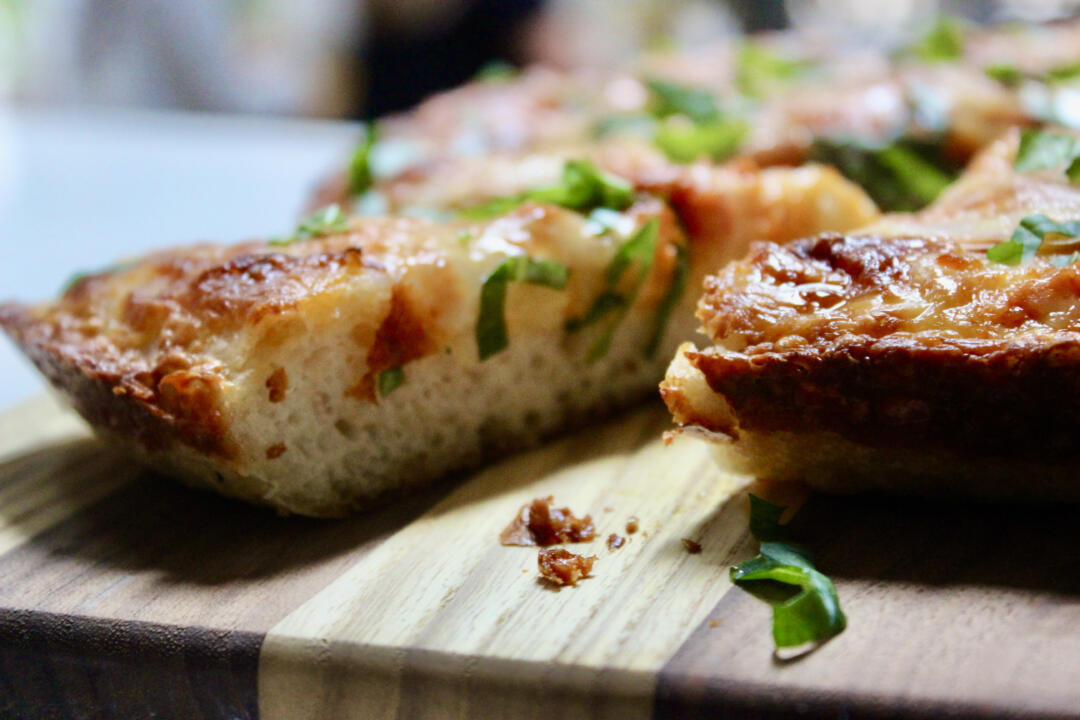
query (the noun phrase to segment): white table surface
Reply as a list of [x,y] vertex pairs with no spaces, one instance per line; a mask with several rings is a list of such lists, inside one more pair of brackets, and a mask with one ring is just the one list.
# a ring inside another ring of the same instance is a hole
[[[233,241],[291,231],[305,196],[321,173],[341,163],[360,133],[355,124],[246,117],[77,109],[0,109],[0,299],[37,300],[51,298],[74,272],[106,266],[114,260],[157,247],[187,243],[197,240]],[[0,332],[0,409],[41,391],[45,383]]]

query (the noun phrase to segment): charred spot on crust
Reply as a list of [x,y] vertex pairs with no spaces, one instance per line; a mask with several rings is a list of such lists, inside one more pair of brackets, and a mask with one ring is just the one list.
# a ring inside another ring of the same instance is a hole
[[284,368],[279,367],[267,378],[265,385],[268,389],[268,398],[270,403],[279,403],[284,401],[287,388],[288,388],[288,376]]
[[367,357],[367,370],[358,383],[347,391],[348,396],[372,402],[376,401],[376,379],[381,371],[402,366],[408,362],[438,352],[441,343],[427,330],[424,317],[416,309],[403,286],[399,284],[394,287],[389,312],[379,327]]
[[276,459],[286,452],[286,445],[283,443],[278,443],[267,447],[266,452],[267,459]]

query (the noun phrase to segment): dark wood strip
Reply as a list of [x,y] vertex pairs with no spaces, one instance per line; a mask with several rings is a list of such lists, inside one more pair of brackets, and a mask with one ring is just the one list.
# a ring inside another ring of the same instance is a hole
[[448,490],[446,484],[378,510],[340,521],[279,517],[270,511],[187,489],[167,479],[147,473],[0,557],[0,608],[213,628],[262,633],[321,589],[380,542],[430,507]]
[[785,663],[772,659],[769,607],[737,589],[726,595],[660,673],[655,710],[657,718],[745,717],[874,718],[975,717],[1080,717],[1080,524],[1075,506],[984,505],[889,499],[815,497],[800,511],[793,528],[794,536],[814,551],[818,566],[835,580],[849,620],[848,630],[810,655]]
[[257,668],[262,636],[254,633],[218,631],[195,627],[184,628],[148,623],[133,623],[23,611],[0,610],[0,717],[45,720],[172,718],[191,720],[253,720],[258,717],[257,696]]

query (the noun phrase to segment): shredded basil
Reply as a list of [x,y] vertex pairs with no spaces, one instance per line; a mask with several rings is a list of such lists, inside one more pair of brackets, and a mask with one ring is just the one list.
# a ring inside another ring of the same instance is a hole
[[474,77],[475,81],[490,83],[499,83],[506,82],[515,78],[520,74],[520,70],[512,64],[502,60],[495,60],[486,64],[479,69]]
[[984,74],[996,81],[1007,87],[1014,87],[1020,84],[1027,76],[1024,72],[1012,65],[1004,64],[992,64],[983,68]]
[[403,384],[405,379],[402,367],[395,367],[380,372],[377,379],[378,393],[379,397],[385,397],[398,388]]
[[665,118],[675,115],[683,115],[695,123],[711,123],[720,119],[721,113],[715,96],[706,90],[657,79],[646,79],[646,85],[652,95],[651,110],[653,115],[658,118]]
[[378,132],[376,124],[365,125],[364,138],[356,147],[350,159],[347,171],[348,181],[348,191],[350,196],[357,197],[368,191],[373,186],[373,173],[371,165],[371,159],[372,151],[377,141]]
[[1016,265],[1033,259],[1048,237],[1060,236],[1066,238],[1080,238],[1080,220],[1058,223],[1042,214],[1033,214],[1023,218],[1009,240],[996,244],[987,250],[987,259],[993,262],[1011,265]]
[[1068,135],[1038,130],[1026,129],[1022,132],[1014,167],[1021,172],[1058,168],[1064,166],[1067,177],[1073,182],[1080,180],[1080,140]]
[[926,62],[945,62],[957,60],[962,56],[964,45],[964,32],[962,27],[956,19],[944,15],[936,23],[919,41],[910,48],[911,54]]
[[761,97],[774,90],[779,86],[803,75],[812,64],[806,61],[784,58],[755,43],[743,43],[736,57],[735,84],[740,93],[749,97]]
[[742,145],[749,133],[749,126],[744,122],[737,120],[719,120],[703,124],[681,123],[674,121],[666,121],[659,125],[654,136],[654,143],[672,160],[679,163],[686,163],[705,157],[719,162],[727,159],[736,153]]
[[812,160],[832,165],[844,175],[863,188],[880,207],[887,211],[911,211],[920,209],[934,200],[959,174],[960,168],[947,157],[942,142],[901,137],[888,144],[878,145],[852,140],[820,138],[814,141],[810,154]]
[[287,237],[269,239],[268,244],[272,246],[285,246],[298,242],[346,230],[348,226],[348,217],[337,204],[331,204],[319,210],[300,221],[294,234]]
[[480,308],[476,329],[476,338],[480,361],[484,360],[504,350],[509,343],[505,317],[505,304],[508,285],[512,280],[559,289],[565,288],[570,271],[565,265],[549,260],[539,260],[523,255],[508,257],[484,279],[481,289]]
[[[605,356],[609,350],[615,331],[631,307],[652,267],[659,231],[659,221],[654,217],[620,245],[605,270],[605,288],[582,316],[568,320],[565,326],[567,332],[574,333],[595,324],[611,316],[607,324],[594,341],[587,352],[587,361],[594,362]],[[636,263],[638,272],[628,293],[620,292],[618,288],[626,272]]]
[[677,245],[675,263],[672,276],[667,289],[658,306],[651,333],[645,349],[645,356],[649,358],[653,357],[658,349],[673,311],[684,293],[689,276],[689,260],[687,250],[681,245]]
[[515,196],[496,198],[483,204],[462,210],[460,216],[472,219],[484,219],[504,214],[526,201],[532,201],[559,205],[585,214],[599,206],[622,211],[634,201],[634,190],[631,184],[619,177],[601,170],[588,160],[568,160],[565,165],[560,182],[554,185],[535,189]]
[[775,540],[784,534],[779,522],[783,508],[751,495],[751,531],[760,543],[759,555],[731,568],[730,575],[734,583],[771,604],[773,611],[772,633],[777,649],[821,643],[843,631],[846,626],[846,618],[840,607],[835,587],[829,578],[814,568],[807,551],[800,546]]
[[1075,252],[1068,255],[1062,255],[1053,257],[1049,259],[1050,264],[1059,268],[1064,268],[1072,265],[1079,261],[1080,261],[1080,252]]

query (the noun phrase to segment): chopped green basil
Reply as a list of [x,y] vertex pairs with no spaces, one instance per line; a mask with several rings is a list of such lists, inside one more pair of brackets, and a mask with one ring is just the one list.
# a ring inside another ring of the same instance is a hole
[[1063,83],[1069,82],[1080,77],[1080,62],[1071,62],[1053,67],[1041,73],[1026,72],[1012,65],[1006,64],[992,64],[984,68],[984,73],[993,79],[1008,87],[1015,87],[1026,80],[1048,84]]
[[268,244],[274,246],[286,246],[296,242],[310,239],[346,230],[348,226],[348,217],[337,204],[331,204],[321,209],[300,221],[296,231],[293,235],[288,237],[271,239]]
[[681,245],[677,245],[675,263],[672,276],[667,289],[658,306],[653,327],[645,349],[645,354],[647,358],[653,357],[658,349],[673,311],[684,293],[689,276],[689,260],[687,250]]
[[537,260],[525,255],[508,257],[484,279],[481,289],[480,308],[476,329],[476,338],[480,360],[484,360],[504,350],[509,343],[505,317],[505,304],[508,285],[512,281],[524,282],[559,289],[565,288],[570,271],[565,265],[549,260]]
[[[594,362],[605,356],[609,350],[615,331],[632,305],[652,267],[659,231],[659,221],[654,217],[619,246],[605,270],[605,288],[581,317],[573,318],[567,321],[565,327],[567,332],[574,333],[612,316],[607,325],[595,339],[587,352],[588,362]],[[619,286],[625,274],[635,263],[639,270],[628,292],[620,292]]]
[[964,33],[963,29],[957,20],[947,16],[942,16],[936,23],[923,37],[922,39],[910,48],[911,53],[918,58],[927,62],[944,62],[956,60],[962,56],[964,44]]
[[1049,259],[1050,264],[1056,267],[1061,268],[1071,266],[1080,260],[1080,252],[1075,252],[1068,255],[1061,255],[1053,257]]
[[1073,62],[1057,66],[1047,71],[1043,76],[1046,82],[1051,83],[1068,82],[1075,79],[1080,76],[1080,62]]
[[753,537],[760,541],[774,541],[782,538],[783,530],[780,525],[781,516],[786,508],[768,501],[750,492],[749,496],[750,506],[750,531]]
[[762,97],[784,83],[797,78],[810,67],[810,62],[785,58],[755,43],[744,43],[740,49],[736,59],[735,84],[740,93],[749,97]]
[[664,118],[675,115],[683,115],[695,123],[710,123],[719,120],[721,115],[715,96],[706,90],[657,79],[647,79],[646,84],[652,95],[651,111],[656,118]]
[[597,120],[591,129],[591,134],[596,140],[612,136],[638,136],[648,138],[652,136],[656,125],[656,119],[652,116],[639,113],[624,113],[607,115]]
[[1003,64],[992,64],[983,68],[985,74],[992,79],[1008,87],[1014,87],[1020,84],[1026,77],[1025,73],[1013,65]]
[[347,171],[348,175],[348,194],[353,197],[359,196],[371,189],[373,182],[373,174],[371,166],[371,154],[377,140],[378,131],[376,124],[368,124],[364,130],[364,138],[355,149],[350,159]]
[[377,382],[378,386],[378,396],[385,397],[398,388],[403,384],[405,379],[402,367],[395,367],[383,371],[378,374]]
[[839,140],[820,138],[813,143],[810,155],[812,160],[832,165],[848,178],[862,187],[881,208],[887,211],[907,211],[918,210],[933,201],[959,174],[960,168],[948,159],[940,142],[922,141],[909,138],[899,138],[888,145],[874,145],[852,140]]
[[1015,265],[1033,259],[1045,242],[1052,242],[1054,237],[1071,238],[1080,237],[1080,220],[1058,223],[1041,214],[1033,214],[1023,218],[1009,240],[996,244],[987,250],[987,259],[993,262],[1011,265]]
[[518,68],[511,64],[501,60],[495,60],[486,64],[478,70],[474,78],[477,81],[491,83],[499,83],[508,81],[514,78],[521,73]]
[[806,550],[796,545],[776,540],[784,534],[779,522],[783,508],[751,495],[750,530],[760,542],[759,555],[731,568],[730,575],[734,583],[771,604],[773,609],[773,638],[777,649],[821,643],[844,630],[846,626],[846,618],[840,607],[835,587],[829,578],[814,568]]
[[1080,154],[1080,141],[1069,135],[1040,130],[1026,129],[1022,132],[1014,167],[1023,172],[1068,166],[1071,180],[1074,172],[1072,166]]
[[671,160],[681,163],[691,162],[703,158],[722,161],[732,156],[744,142],[749,132],[749,125],[739,120],[718,120],[707,123],[694,124],[685,122],[679,122],[676,117],[659,125],[654,136],[654,142]]
[[626,209],[634,200],[634,190],[631,184],[619,177],[601,170],[588,160],[568,160],[565,165],[560,182],[554,185],[535,189],[519,195],[494,199],[486,203],[462,210],[459,216],[474,219],[484,219],[504,214],[526,201],[531,201],[559,205],[585,214],[596,208],[603,207],[619,210]]

